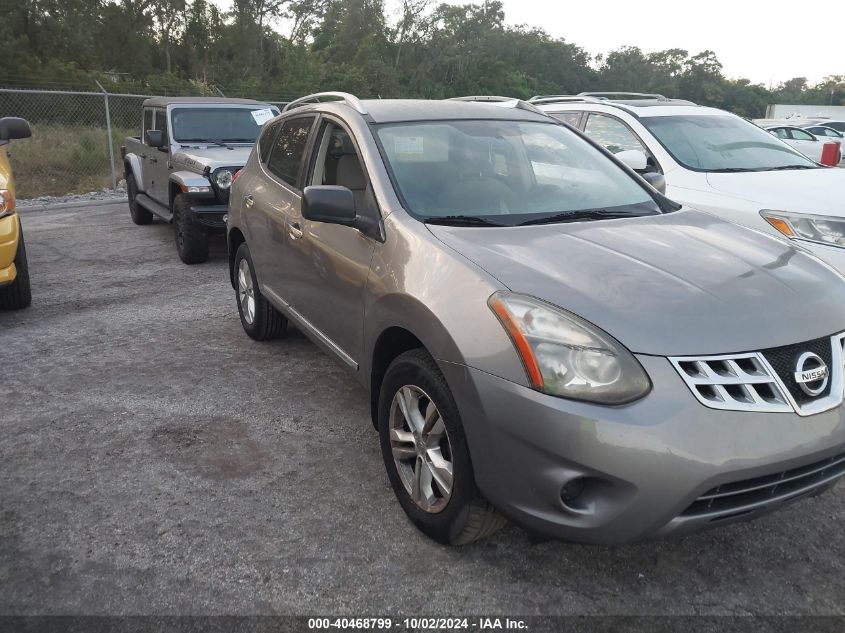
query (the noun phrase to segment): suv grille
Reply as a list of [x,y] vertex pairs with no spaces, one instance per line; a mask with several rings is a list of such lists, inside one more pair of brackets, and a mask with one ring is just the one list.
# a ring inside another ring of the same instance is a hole
[[803,352],[811,352],[819,356],[824,361],[828,368],[832,368],[832,347],[830,338],[825,338],[805,343],[767,350],[762,353],[788,390],[796,403],[803,404],[819,397],[824,397],[830,394],[831,384],[828,380],[828,385],[822,393],[815,397],[806,394],[793,379],[797,359]]
[[690,505],[680,516],[685,517],[697,517],[708,516],[711,521],[750,513],[769,504],[783,502],[802,495],[813,492],[845,475],[845,452],[825,460],[772,475],[721,485],[707,492]]
[[[726,410],[765,412],[794,412],[806,416],[828,410],[840,404],[843,399],[843,344],[845,333],[835,336],[758,352],[698,357],[674,357],[669,359],[694,395],[701,403],[710,408]],[[795,377],[799,356],[808,352],[817,355],[827,366],[829,373],[825,389],[816,395],[810,395],[801,388]]]
[[776,379],[756,353],[730,356],[718,356],[694,358],[681,358],[671,359],[685,381],[699,401],[713,409],[748,410],[772,412],[788,412],[793,411]]

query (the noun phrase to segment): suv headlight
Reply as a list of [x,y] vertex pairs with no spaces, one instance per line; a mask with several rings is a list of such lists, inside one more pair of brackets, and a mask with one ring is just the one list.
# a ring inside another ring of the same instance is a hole
[[763,210],[759,213],[770,225],[787,238],[804,240],[816,243],[840,247],[845,247],[845,220],[838,217],[822,216],[767,210]]
[[591,324],[576,316],[532,297],[497,291],[487,302],[508,333],[522,361],[531,385],[535,389],[551,395],[610,405],[626,404],[645,396],[651,388],[650,380],[635,357],[617,341]]
[[15,202],[13,194],[10,190],[0,189],[0,218],[4,217],[13,213],[15,209]]
[[217,172],[215,176],[215,181],[217,186],[221,189],[227,189],[231,187],[233,180],[233,176],[232,172],[226,169],[224,169]]

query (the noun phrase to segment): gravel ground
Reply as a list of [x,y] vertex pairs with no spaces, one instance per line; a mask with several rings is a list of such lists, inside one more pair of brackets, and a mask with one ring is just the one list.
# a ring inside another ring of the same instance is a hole
[[613,549],[557,543],[532,544],[524,532],[512,526],[482,543],[450,550],[425,539],[405,519],[384,474],[365,395],[346,374],[299,333],[269,344],[254,343],[242,333],[227,277],[224,243],[217,243],[207,264],[188,268],[178,261],[169,226],[132,226],[125,204],[23,213],[34,291],[34,306],[22,312],[0,314],[0,369],[4,383],[0,398],[0,614],[481,614],[845,614],[845,485],[819,498],[806,500],[760,520],[686,538]]
[[113,202],[117,203],[126,198],[126,184],[125,180],[121,180],[117,183],[117,187],[114,191],[110,188],[105,188],[100,191],[96,191],[82,194],[68,194],[61,196],[44,196],[33,198],[15,200],[18,208],[22,208],[55,206],[88,202]]

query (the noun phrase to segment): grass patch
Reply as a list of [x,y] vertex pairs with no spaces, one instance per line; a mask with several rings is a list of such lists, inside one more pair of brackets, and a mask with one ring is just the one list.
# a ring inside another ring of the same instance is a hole
[[[10,151],[18,198],[24,199],[46,196],[59,196],[71,193],[85,193],[111,187],[111,173],[106,129],[81,126],[38,124],[33,126],[33,138],[13,141],[6,147]],[[138,132],[133,129],[113,129],[112,138],[118,182],[123,178],[119,149],[126,137]]]

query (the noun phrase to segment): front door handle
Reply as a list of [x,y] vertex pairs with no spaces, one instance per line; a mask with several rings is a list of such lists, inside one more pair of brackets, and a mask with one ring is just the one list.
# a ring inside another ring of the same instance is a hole
[[243,199],[244,205],[248,208],[252,207],[254,204],[254,198],[252,194],[248,194],[243,197]]
[[297,240],[303,238],[303,232],[298,222],[288,222],[288,233],[292,240]]

